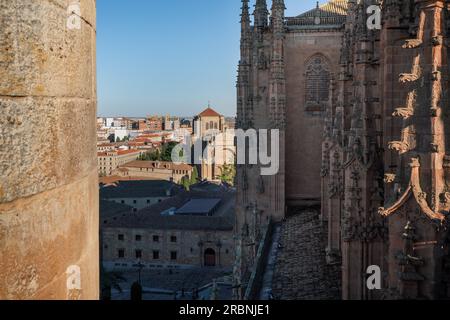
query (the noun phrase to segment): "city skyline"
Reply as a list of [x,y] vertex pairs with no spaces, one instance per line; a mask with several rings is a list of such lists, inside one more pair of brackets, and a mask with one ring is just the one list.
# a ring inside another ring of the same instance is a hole
[[[121,0],[98,0],[97,5],[97,29],[98,117],[144,117],[151,114],[172,114],[184,117],[200,112],[210,103],[213,108],[228,117],[234,117],[236,108],[236,65],[239,59],[239,21],[241,1],[209,1],[205,0],[189,1],[174,0],[169,7],[166,1],[159,0],[145,1],[137,0],[133,2],[134,6],[124,6]],[[316,6],[316,0],[286,0],[286,16],[295,16]],[[253,6],[254,0],[249,3]]]

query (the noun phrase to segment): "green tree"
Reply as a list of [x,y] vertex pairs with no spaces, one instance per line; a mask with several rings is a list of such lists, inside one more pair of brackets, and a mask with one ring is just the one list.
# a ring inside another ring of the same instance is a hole
[[157,161],[172,162],[172,151],[174,147],[179,143],[176,142],[165,143],[161,148],[161,150],[159,149],[154,150],[146,153],[142,155],[138,158],[138,160],[145,161]]
[[198,171],[196,166],[194,166],[193,169],[191,176],[191,184],[193,185],[197,183],[199,179],[199,176]]
[[191,181],[188,176],[184,176],[181,180],[181,184],[184,188],[186,191],[190,191],[190,188],[192,184]]
[[221,182],[226,183],[230,185],[232,185],[234,184],[234,180],[236,173],[236,169],[234,165],[230,164],[225,164],[219,168],[220,172],[220,176],[219,174],[216,178],[220,180]]
[[160,161],[171,162],[172,160],[172,153],[173,149],[179,144],[176,142],[170,142],[168,143],[167,143],[162,146],[161,157]]

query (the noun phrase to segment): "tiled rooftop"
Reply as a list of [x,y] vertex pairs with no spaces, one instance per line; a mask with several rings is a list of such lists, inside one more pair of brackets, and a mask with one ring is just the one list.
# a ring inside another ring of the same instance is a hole
[[295,17],[286,18],[286,20],[288,27],[292,27],[309,29],[314,28],[333,27],[340,27],[345,22],[347,13],[348,4],[348,0],[331,0],[326,3],[306,12]]
[[148,180],[134,181],[128,180],[130,181],[119,181],[112,185],[104,186],[100,188],[100,199],[135,198],[162,197],[166,197],[169,195],[173,195],[179,192],[181,188],[175,184],[171,182],[162,180]]
[[[200,230],[223,231],[232,231],[234,224],[234,206],[235,192],[229,191],[214,192],[206,191],[183,192],[162,202],[141,210],[137,212],[128,214],[123,214],[110,219],[106,222],[102,220],[102,227],[107,228],[150,228],[156,230],[164,230],[168,229],[177,230]],[[173,208],[178,209],[193,199],[221,199],[221,203],[213,216],[196,216],[174,215],[162,215],[161,213]]]

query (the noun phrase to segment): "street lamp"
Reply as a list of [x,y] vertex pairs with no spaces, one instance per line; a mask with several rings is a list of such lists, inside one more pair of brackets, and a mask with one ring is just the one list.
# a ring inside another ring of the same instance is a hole
[[136,265],[138,268],[138,282],[140,286],[141,284],[141,273],[142,269],[146,266],[143,264],[142,264],[140,259],[138,259],[138,263]]

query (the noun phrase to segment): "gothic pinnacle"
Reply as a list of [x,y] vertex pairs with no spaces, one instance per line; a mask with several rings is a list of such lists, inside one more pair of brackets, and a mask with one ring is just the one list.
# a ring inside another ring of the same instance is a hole
[[242,0],[242,4],[241,23],[243,26],[247,24],[249,25],[250,23],[249,6],[249,0]]
[[281,32],[282,27],[283,29],[284,21],[284,13],[286,8],[284,2],[284,0],[273,0],[272,7],[272,12],[271,23],[274,30],[275,31]]
[[267,26],[268,24],[268,20],[269,10],[268,12],[266,0],[257,0],[255,6],[254,14],[255,22],[255,27],[259,28],[263,28]]

